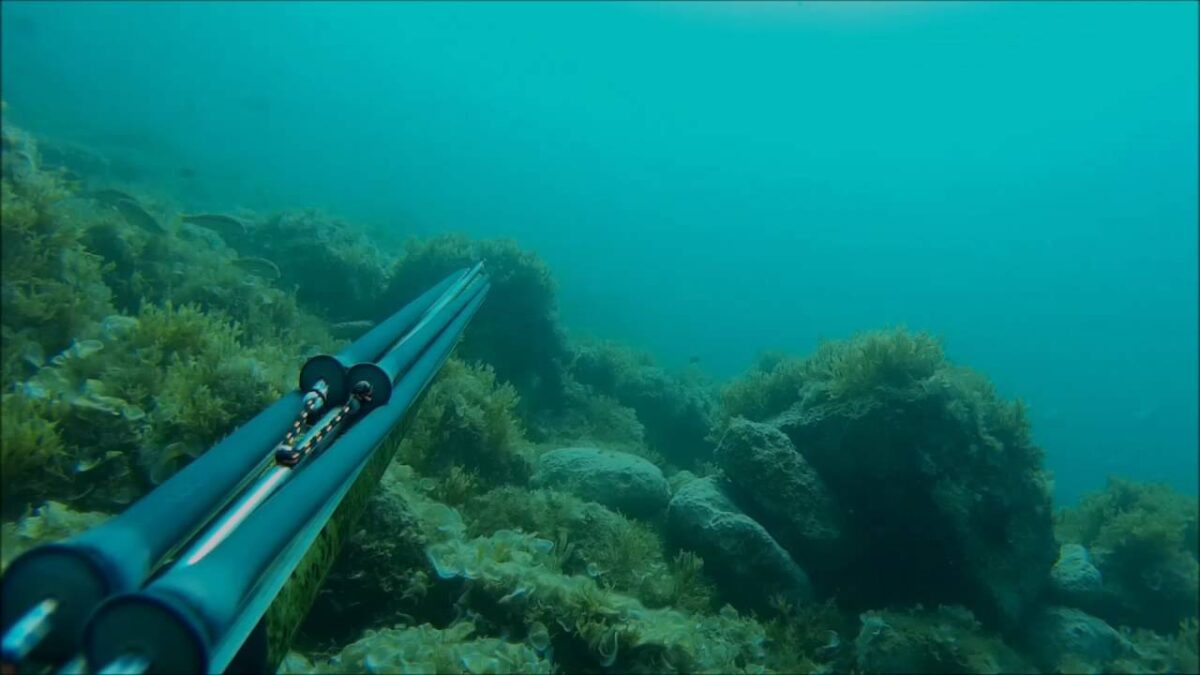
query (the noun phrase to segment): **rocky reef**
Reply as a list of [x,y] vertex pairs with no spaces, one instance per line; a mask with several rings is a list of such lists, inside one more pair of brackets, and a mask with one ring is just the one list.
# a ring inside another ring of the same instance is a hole
[[44,158],[37,138],[4,120],[2,162],[2,419],[0,445],[3,564],[28,548],[82,531],[115,514],[291,387],[305,356],[334,349],[452,270],[484,258],[494,285],[490,297],[409,421],[406,434],[383,448],[395,458],[340,554],[279,672],[1197,672],[1197,501],[1160,486],[1115,479],[1104,489],[1057,513],[1023,405],[1000,396],[985,376],[949,361],[936,338],[902,329],[874,331],[822,344],[809,356],[768,355],[733,382],[717,383],[693,368],[676,373],[624,344],[573,335],[559,323],[551,268],[517,242],[444,234],[388,248],[348,221],[315,210],[205,212],[117,181],[108,163],[58,140]]

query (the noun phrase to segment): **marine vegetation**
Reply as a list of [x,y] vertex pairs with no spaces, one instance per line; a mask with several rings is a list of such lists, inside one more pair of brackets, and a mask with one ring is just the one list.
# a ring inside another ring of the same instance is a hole
[[698,611],[709,609],[712,602],[712,589],[699,573],[704,563],[698,556],[686,551],[670,556],[657,532],[646,524],[629,519],[594,502],[586,502],[571,495],[544,489],[533,490],[505,487],[483,494],[469,502],[464,508],[470,536],[487,536],[501,529],[516,528],[554,542],[561,568],[565,573],[590,576],[601,586],[634,596],[649,607],[673,606]]
[[320,673],[358,672],[363,673],[446,673],[450,672],[478,674],[531,673],[553,673],[552,664],[533,646],[487,637],[475,637],[476,627],[469,621],[461,621],[445,629],[438,629],[428,624],[413,627],[372,630],[325,663],[316,663],[313,672]]
[[76,535],[101,524],[109,518],[108,514],[97,512],[75,512],[65,505],[54,501],[47,501],[21,519],[3,523],[0,527],[0,569],[7,566],[9,562],[25,551],[43,544],[55,542]]
[[856,669],[862,672],[895,673],[996,673],[1028,672],[1030,668],[1018,654],[994,636],[985,633],[970,611],[958,606],[940,606],[932,611],[918,607],[905,611],[870,611],[860,615],[860,627],[854,642]]
[[[938,342],[928,335],[897,329],[860,334],[849,340],[823,343],[809,359],[779,359],[726,388],[723,398],[730,409],[751,420],[775,426],[805,460],[795,471],[815,471],[815,478],[797,478],[796,486],[824,486],[830,493],[813,503],[838,503],[843,519],[844,540],[838,548],[855,552],[842,564],[833,565],[808,551],[812,547],[791,545],[798,562],[815,573],[817,585],[835,594],[852,609],[921,602],[966,605],[987,625],[1013,628],[1039,595],[1055,555],[1048,482],[1041,469],[1041,451],[1031,442],[1022,404],[1001,399],[985,377],[947,362]],[[753,483],[755,462],[772,462],[766,447],[716,458],[734,485]],[[783,512],[789,505],[759,504],[749,510]],[[728,413],[717,438],[727,430],[734,415]],[[755,387],[765,387],[767,396],[753,394]]]
[[589,387],[596,394],[610,397],[633,410],[644,429],[646,444],[655,452],[681,467],[689,467],[712,451],[708,438],[715,409],[715,393],[708,382],[671,373],[656,365],[650,357],[612,341],[594,340],[576,340],[571,345],[572,352],[571,373],[577,381]]
[[422,474],[460,482],[464,480],[480,481],[486,485],[527,481],[530,473],[529,461],[524,451],[523,425],[517,415],[519,397],[513,385],[498,381],[494,369],[488,365],[478,364],[470,365],[462,360],[450,359],[430,388],[399,450],[400,457]]
[[[396,306],[381,301],[393,259],[378,249],[364,233],[342,220],[311,209],[284,212],[261,218],[247,218],[245,238],[226,235],[240,256],[271,262],[283,288],[295,288],[302,305],[333,323],[354,320],[375,319],[380,307]],[[268,266],[261,263],[248,268],[260,270]]]
[[690,672],[698,670],[737,672],[761,669],[765,654],[763,647],[765,639],[761,626],[728,607],[715,614],[694,615],[673,609],[649,609],[636,599],[603,588],[592,577],[562,574],[552,541],[509,530],[499,530],[488,537],[431,545],[428,554],[440,578],[472,580],[463,601],[469,614],[483,611],[514,626],[540,624],[548,628],[556,659],[565,670],[612,668],[625,672]]
[[280,672],[1197,672],[1197,504],[1164,487],[1119,480],[1053,518],[1049,484],[1021,402],[1000,397],[987,377],[948,361],[937,338],[899,328],[821,343],[809,356],[766,355],[746,374],[719,387],[696,369],[673,373],[631,347],[601,339],[568,337],[558,318],[554,277],[541,257],[511,241],[442,234],[395,245],[361,226],[315,210],[211,211],[127,184],[106,158],[58,143],[47,166],[33,135],[3,124],[0,463],[3,563],[32,546],[76,534],[114,514],[290,388],[306,355],[330,351],[451,271],[484,258],[493,286],[490,297],[404,427],[380,452],[392,460],[373,494],[357,493],[363,517],[337,524],[342,548]]
[[5,124],[3,132],[3,178],[0,182],[0,266],[3,271],[0,296],[4,309],[0,343],[3,353],[3,382],[6,387],[29,373],[25,361],[61,351],[91,323],[113,312],[111,291],[101,282],[103,260],[82,244],[83,226],[63,214],[58,207],[70,195],[54,175],[37,170],[37,151],[33,140]]
[[1175,630],[1182,622],[1196,619],[1200,598],[1200,571],[1196,498],[1178,494],[1165,484],[1142,483],[1111,477],[1104,490],[1085,496],[1078,505],[1059,511],[1056,524],[1059,540],[1083,545],[1090,553],[1103,581],[1100,591],[1083,608],[1115,625],[1148,628],[1164,632]]
[[662,456],[646,447],[644,427],[633,409],[622,404],[611,396],[596,393],[593,388],[581,384],[569,375],[565,380],[560,409],[552,412],[543,412],[536,415],[531,422],[531,435],[539,439],[541,445],[556,447],[578,443],[596,447],[609,447],[634,453],[660,463]]

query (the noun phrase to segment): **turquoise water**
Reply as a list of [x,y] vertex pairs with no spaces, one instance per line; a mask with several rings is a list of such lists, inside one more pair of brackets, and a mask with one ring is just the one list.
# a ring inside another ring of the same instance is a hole
[[510,236],[543,255],[558,275],[565,324],[648,348],[670,366],[696,359],[718,378],[738,374],[763,348],[808,353],[818,340],[898,323],[942,335],[951,357],[986,372],[1006,395],[1026,398],[1062,503],[1101,485],[1107,473],[1169,482],[1190,494],[1197,492],[1197,6],[1192,3],[747,3],[743,4],[29,3],[3,3],[3,94],[14,120],[34,131],[73,138],[162,171],[142,177],[183,183],[194,202],[220,207],[320,206],[369,224],[384,238],[457,229],[478,236]]

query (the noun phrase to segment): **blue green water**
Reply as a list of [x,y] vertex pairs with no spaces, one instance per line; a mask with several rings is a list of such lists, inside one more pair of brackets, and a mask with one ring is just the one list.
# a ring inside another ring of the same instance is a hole
[[567,327],[629,341],[676,367],[693,358],[722,379],[742,371],[763,348],[808,353],[818,340],[898,323],[942,335],[951,357],[988,373],[1005,394],[1026,399],[1061,501],[1070,501],[1111,473],[1169,482],[1188,493],[1197,492],[1197,4],[1182,2],[591,4],[251,3],[29,3],[3,2],[2,93],[13,119],[34,131],[69,137],[158,168],[165,180],[186,166],[191,200],[217,207],[321,206],[395,236],[457,229],[478,236],[510,236],[541,254],[557,273]]

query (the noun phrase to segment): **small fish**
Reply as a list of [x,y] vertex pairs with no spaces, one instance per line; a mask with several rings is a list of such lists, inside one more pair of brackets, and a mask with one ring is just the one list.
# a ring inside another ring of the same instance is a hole
[[194,178],[196,174],[195,170],[189,167],[181,167],[178,171],[178,175],[182,178],[189,179]]
[[242,221],[232,216],[221,214],[188,214],[181,217],[182,222],[207,228],[215,231],[224,237],[244,237],[249,230]]
[[121,199],[137,203],[137,199],[131,195],[123,191],[111,188],[107,188],[88,192],[85,196],[105,203],[116,205]]
[[357,321],[349,321],[333,324],[330,328],[333,337],[340,339],[357,337],[367,330],[374,326],[374,322],[370,320],[359,320]]
[[267,259],[259,257],[241,257],[234,260],[233,264],[247,272],[262,277],[270,279],[279,279],[281,276],[281,272],[275,263]]
[[138,202],[126,199],[120,199],[115,202],[116,208],[128,222],[146,231],[156,233],[161,233],[166,231],[156,218],[146,211]]

